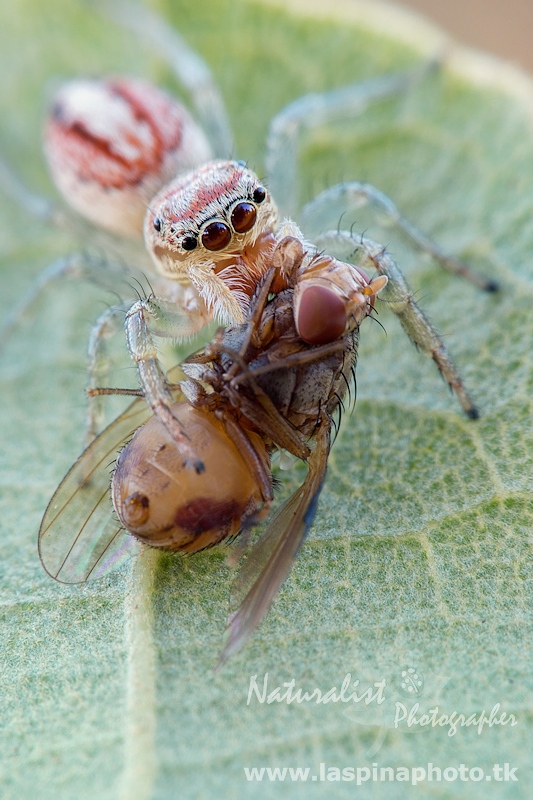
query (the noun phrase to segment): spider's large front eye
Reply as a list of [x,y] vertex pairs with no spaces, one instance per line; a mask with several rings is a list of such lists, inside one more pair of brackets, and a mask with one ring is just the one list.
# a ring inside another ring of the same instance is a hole
[[213,251],[217,251],[222,249],[228,245],[231,240],[231,232],[228,226],[221,222],[213,222],[207,225],[202,235],[202,242],[206,249]]
[[241,202],[235,206],[231,214],[231,222],[236,232],[241,233],[249,232],[255,223],[257,214],[255,206],[247,202]]

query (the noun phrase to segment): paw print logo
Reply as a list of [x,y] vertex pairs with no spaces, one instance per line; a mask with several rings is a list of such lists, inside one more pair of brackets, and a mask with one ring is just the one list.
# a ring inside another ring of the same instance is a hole
[[423,686],[423,679],[420,677],[415,668],[409,667],[401,671],[401,687],[403,690],[411,695],[419,694],[422,690]]

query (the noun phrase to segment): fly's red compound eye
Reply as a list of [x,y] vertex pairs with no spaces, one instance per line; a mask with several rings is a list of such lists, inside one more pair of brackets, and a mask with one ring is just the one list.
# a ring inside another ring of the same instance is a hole
[[321,285],[311,285],[299,291],[295,304],[295,323],[299,335],[306,343],[318,345],[330,343],[341,337],[346,329],[347,320],[345,303],[336,293]]
[[231,232],[228,226],[221,222],[212,222],[207,226],[202,234],[202,243],[207,250],[214,251],[221,250],[229,244],[231,240]]
[[241,202],[235,206],[231,214],[231,222],[235,231],[239,233],[247,233],[254,225],[256,220],[257,214],[255,206],[247,202]]

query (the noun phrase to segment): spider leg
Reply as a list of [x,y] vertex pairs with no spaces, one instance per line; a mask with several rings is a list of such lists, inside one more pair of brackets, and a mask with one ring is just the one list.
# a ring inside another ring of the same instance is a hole
[[229,123],[221,93],[207,64],[165,20],[139,3],[127,2],[111,2],[111,0],[100,0],[98,4],[102,11],[123,27],[132,31],[141,39],[150,43],[167,62],[178,80],[187,90],[195,108],[198,119],[212,146],[216,157],[229,158],[233,151],[233,140]]
[[6,159],[0,153],[0,185],[7,196],[23,209],[31,215],[47,224],[61,227],[63,214],[62,210],[49,199],[29,190],[10,167]]
[[75,253],[58,259],[41,271],[19,301],[5,318],[0,329],[0,350],[7,342],[14,331],[33,311],[43,293],[58,280],[66,278],[91,281],[115,293],[123,291],[126,285],[127,274],[118,263],[108,261],[82,253]]
[[[96,436],[102,426],[103,418],[103,393],[92,391],[107,386],[109,367],[106,344],[109,339],[118,333],[123,333],[126,324],[126,335],[133,331],[143,315],[150,320],[151,331],[156,335],[184,340],[194,335],[210,321],[212,316],[193,287],[157,276],[155,280],[157,298],[152,294],[148,297],[139,296],[139,300],[133,304],[131,300],[111,307],[101,314],[92,328],[89,340],[87,357],[89,378],[88,385],[88,400],[86,420],[86,441],[87,447]],[[159,332],[158,323],[152,324],[155,318],[165,320],[163,324],[164,332]],[[139,281],[141,292],[144,285]]]
[[391,74],[335,89],[327,92],[307,94],[288,104],[272,119],[269,129],[266,148],[266,169],[269,187],[282,215],[293,216],[297,206],[297,168],[299,144],[303,134],[341,119],[351,119],[363,113],[371,103],[389,97],[406,90],[433,66],[433,62],[411,71]]
[[447,351],[445,344],[425,314],[413,298],[413,294],[402,272],[391,257],[382,246],[362,237],[355,239],[347,230],[328,234],[328,240],[333,243],[337,242],[345,247],[346,257],[350,246],[350,256],[346,259],[371,272],[375,271],[388,277],[388,283],[379,295],[379,299],[385,302],[387,307],[396,314],[404,330],[415,345],[424,353],[434,360],[444,379],[453,391],[467,416],[473,419],[479,418],[479,413]]
[[[0,189],[27,214],[31,214],[34,218],[48,225],[106,249],[110,247],[116,249],[125,250],[127,246],[126,241],[117,248],[116,240],[111,238],[107,233],[96,228],[86,220],[71,211],[65,206],[56,203],[49,198],[28,188],[22,180],[10,166],[4,155],[0,151]],[[129,247],[128,258],[136,251]],[[138,251],[138,242],[135,242],[136,247]]]
[[[43,292],[57,280],[68,278],[90,281],[115,293],[123,294],[129,278],[137,276],[141,279],[146,271],[151,271],[151,264],[137,241],[120,240],[103,230],[95,228],[92,224],[63,206],[55,204],[52,200],[29,189],[9,165],[0,152],[0,187],[22,210],[42,222],[82,240],[89,245],[93,253],[75,252],[54,261],[39,273],[23,296],[5,318],[0,328],[0,351],[16,328],[32,311]],[[109,257],[100,257],[97,252],[107,253]]]
[[[151,409],[179,445],[189,466],[199,473],[204,469],[180,423],[173,415],[170,407],[174,401],[164,370],[160,362],[153,337],[172,338],[183,338],[191,333],[191,315],[187,310],[177,307],[176,303],[159,297],[152,296],[138,301],[126,312],[125,323],[126,338],[131,356],[137,367],[140,384],[144,397]],[[207,320],[200,315],[196,320],[197,328],[201,327]]]
[[397,228],[414,248],[432,257],[444,270],[464,278],[483,290],[491,292],[498,290],[498,285],[496,281],[478,273],[452,255],[446,253],[426,235],[418,229],[402,215],[391,199],[371,185],[355,181],[335,185],[322,192],[304,207],[300,215],[300,222],[305,233],[317,231],[325,218],[339,215],[340,211],[352,211],[368,205],[374,209],[385,225]]

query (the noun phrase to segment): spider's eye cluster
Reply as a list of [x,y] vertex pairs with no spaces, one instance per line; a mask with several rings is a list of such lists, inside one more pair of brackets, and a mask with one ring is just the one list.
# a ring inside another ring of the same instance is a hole
[[[254,190],[252,196],[253,202],[247,201],[239,201],[232,209],[230,215],[231,226],[222,221],[213,221],[206,225],[200,235],[202,245],[209,251],[219,251],[228,246],[231,241],[232,233],[246,233],[252,229],[257,219],[257,211],[256,207],[266,199],[266,190],[261,186],[257,186]],[[187,251],[194,250],[198,245],[198,238],[192,234],[186,234],[181,241],[182,248]],[[161,227],[161,220],[157,217],[153,222],[155,230],[160,231]]]

